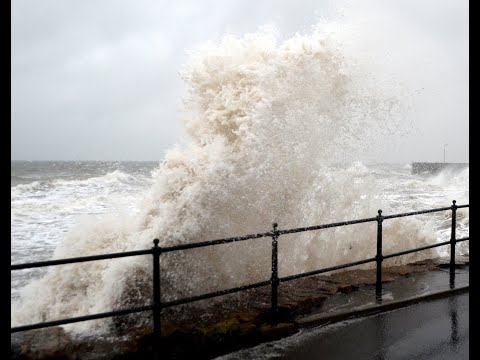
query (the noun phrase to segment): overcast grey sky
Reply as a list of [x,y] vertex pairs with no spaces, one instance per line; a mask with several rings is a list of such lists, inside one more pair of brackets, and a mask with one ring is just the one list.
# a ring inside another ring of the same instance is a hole
[[261,25],[274,24],[285,39],[297,32],[305,32],[321,18],[334,18],[339,22],[358,18],[365,21],[365,33],[361,37],[366,44],[370,40],[377,50],[373,55],[397,74],[397,79],[413,87],[419,94],[409,119],[412,123],[412,133],[401,139],[394,139],[382,151],[384,161],[404,162],[415,161],[443,161],[444,144],[448,143],[446,161],[468,163],[468,1],[449,0],[359,1],[348,2],[311,0],[285,1],[263,0],[177,0],[173,1],[63,0],[12,0],[12,62],[11,147],[13,160],[162,160],[165,150],[180,140],[182,130],[178,122],[183,86],[179,73],[187,58],[187,50],[209,40],[217,40],[227,33],[238,35],[257,31]]

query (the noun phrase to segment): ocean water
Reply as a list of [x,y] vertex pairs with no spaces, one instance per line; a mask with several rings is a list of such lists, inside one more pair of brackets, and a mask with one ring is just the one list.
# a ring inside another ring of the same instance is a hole
[[[366,69],[360,58],[330,31],[323,31],[320,26],[307,33],[282,41],[268,29],[240,37],[227,36],[216,43],[209,43],[193,52],[180,72],[186,86],[181,119],[186,134],[184,144],[172,148],[158,163],[84,162],[12,162],[12,263],[143,249],[151,247],[153,239],[158,238],[161,246],[180,244],[269,231],[274,221],[283,229],[372,217],[382,208],[384,215],[410,211],[449,206],[454,199],[460,204],[468,203],[469,167],[459,171],[446,170],[434,177],[427,174],[412,175],[410,164],[377,164],[377,144],[409,131],[403,89]],[[149,304],[151,299],[151,259],[133,257],[61,266],[12,274],[12,326],[77,316]],[[171,300],[270,279],[270,238],[161,255],[162,300]],[[285,276],[374,256],[376,248],[376,223],[367,223],[279,237],[279,276]],[[450,214],[446,212],[384,221],[384,253],[399,251],[449,239]],[[70,330],[81,333],[108,330],[112,319],[68,325]],[[448,249],[424,252],[387,260],[386,265],[439,256]],[[458,212],[458,237],[468,234],[468,208]],[[460,252],[468,252],[468,241],[458,246]],[[137,321],[151,321],[139,315]]]
[[[46,162],[12,161],[11,166],[11,222],[11,263],[20,263],[47,260],[53,257],[55,249],[61,245],[66,235],[84,222],[90,222],[94,219],[109,221],[109,216],[118,212],[126,213],[131,216],[139,215],[141,205],[154,181],[152,175],[159,166],[159,162],[44,161]],[[352,181],[362,182],[362,173],[367,173],[379,181],[387,184],[382,201],[391,204],[391,213],[410,211],[449,206],[454,198],[458,204],[467,204],[469,200],[468,194],[469,168],[453,172],[447,169],[440,174],[421,174],[411,175],[411,164],[375,164],[365,165],[357,163],[353,166],[362,170],[357,174],[352,174]],[[434,239],[439,242],[448,240],[450,236],[450,211],[433,215],[429,214],[417,216],[429,225],[433,222]],[[43,277],[47,270],[43,268],[35,270],[12,272],[11,285],[11,298],[14,303],[18,301],[20,296],[20,289],[33,280]],[[458,237],[468,236],[469,217],[467,209],[459,210],[457,232]],[[468,254],[468,242],[457,244],[457,253]],[[109,252],[99,244],[98,251],[91,250],[88,254],[76,253],[75,256]],[[435,254],[448,256],[448,247],[440,248]],[[324,222],[319,219],[316,223],[296,223],[300,226],[316,225]],[[269,223],[264,223],[264,231],[269,230]],[[242,235],[248,232],[239,232],[231,235]],[[377,214],[364,214],[370,218]],[[336,220],[344,220],[357,218],[353,217]],[[318,262],[317,267],[324,266]],[[145,247],[151,246],[145,242]]]
[[[151,172],[158,166],[158,162],[53,161],[52,161],[11,161],[11,263],[20,263],[52,259],[55,248],[60,245],[65,235],[87,217],[101,217],[118,210],[134,215],[138,212],[139,201],[142,195],[152,184]],[[45,273],[44,268],[27,272],[12,272],[11,285],[12,299],[18,299],[18,290],[32,278]]]

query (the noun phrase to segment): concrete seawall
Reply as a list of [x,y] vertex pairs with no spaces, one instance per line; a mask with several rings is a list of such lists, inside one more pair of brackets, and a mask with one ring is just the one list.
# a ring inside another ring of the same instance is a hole
[[412,166],[411,173],[414,174],[422,174],[420,173],[434,174],[438,173],[444,169],[448,169],[461,170],[469,166],[469,163],[454,163],[432,162],[412,162]]

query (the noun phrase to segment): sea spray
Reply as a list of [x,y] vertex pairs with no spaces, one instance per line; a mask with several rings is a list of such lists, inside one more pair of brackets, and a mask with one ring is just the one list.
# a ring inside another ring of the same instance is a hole
[[[70,232],[54,254],[58,258],[150,248],[155,237],[164,246],[269,231],[273,222],[278,222],[281,229],[375,216],[379,208],[391,210],[381,191],[389,184],[382,183],[360,163],[351,161],[374,152],[373,140],[394,133],[401,104],[371,78],[366,79],[361,66],[343,55],[341,44],[317,29],[310,34],[296,36],[283,42],[270,30],[238,37],[227,36],[218,43],[210,43],[191,55],[191,59],[181,72],[187,86],[183,121],[188,138],[187,146],[170,150],[153,176],[153,185],[142,201],[139,214],[134,216],[115,214],[105,219],[86,222]],[[85,263],[51,268],[44,277],[29,284],[22,292],[22,300],[12,307],[12,325],[38,322],[151,303],[151,256],[138,257]],[[270,272],[270,238],[161,255],[162,299],[170,300],[268,279]],[[280,237],[280,277],[372,256],[375,252],[376,224],[372,223]],[[431,226],[413,219],[385,223],[385,251],[394,251],[434,242],[435,237]],[[111,320],[79,323],[71,326],[78,331],[106,330]],[[406,263],[414,257],[429,256],[429,252],[397,259]]]

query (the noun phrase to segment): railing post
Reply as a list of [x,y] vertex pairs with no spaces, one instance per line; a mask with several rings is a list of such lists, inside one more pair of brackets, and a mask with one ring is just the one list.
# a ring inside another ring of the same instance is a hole
[[161,303],[160,273],[160,261],[161,247],[158,246],[160,240],[156,239],[154,241],[153,254],[153,319],[153,324],[154,332],[153,343],[153,347],[155,359],[158,359],[160,341],[161,331],[161,312],[162,308]]
[[451,208],[452,214],[451,234],[450,245],[451,246],[450,250],[450,288],[454,288],[455,284],[455,256],[456,234],[456,211],[457,209],[456,200],[454,200],[453,199]]
[[381,302],[382,298],[382,264],[383,260],[382,249],[382,223],[383,221],[382,210],[378,210],[377,223],[377,242],[376,265],[376,297],[378,302]]
[[279,283],[278,272],[278,240],[279,234],[278,236],[277,228],[278,224],[273,222],[272,249],[272,263],[271,286],[271,309],[273,314],[278,313],[278,287]]

